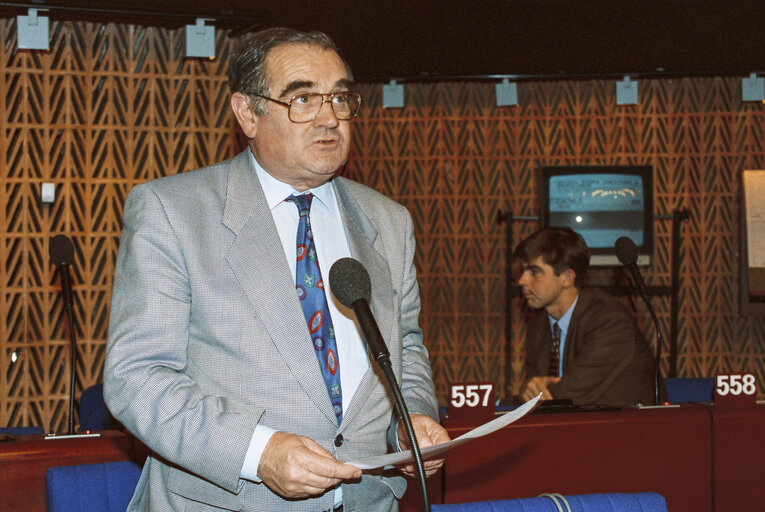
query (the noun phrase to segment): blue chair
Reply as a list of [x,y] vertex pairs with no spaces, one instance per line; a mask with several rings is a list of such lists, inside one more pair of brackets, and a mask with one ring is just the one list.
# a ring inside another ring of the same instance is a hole
[[15,436],[24,435],[28,435],[43,434],[45,433],[43,428],[38,426],[30,426],[28,427],[0,427],[0,434],[6,434]]
[[657,493],[605,493],[601,494],[567,495],[544,495],[534,498],[515,499],[453,504],[432,505],[432,512],[596,512],[667,512],[667,507],[665,499]]
[[119,429],[120,425],[111,414],[106,405],[103,396],[103,384],[99,383],[88,388],[83,391],[80,397],[79,403],[80,425],[81,430],[100,431],[114,429]]
[[125,512],[135,490],[141,471],[140,467],[132,461],[118,461],[103,463],[52,467],[48,468],[45,478],[46,486],[46,512]]
[[665,378],[664,382],[667,393],[669,403],[697,402],[712,402],[714,391],[714,378]]

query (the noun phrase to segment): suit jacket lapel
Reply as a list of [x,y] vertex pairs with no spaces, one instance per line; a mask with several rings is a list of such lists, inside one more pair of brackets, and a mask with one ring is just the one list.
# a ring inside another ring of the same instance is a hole
[[[387,260],[383,257],[377,249],[378,233],[376,229],[347,189],[340,180],[335,180],[335,186],[352,257],[358,260],[367,270],[370,276],[372,297],[370,303],[370,307],[381,329],[383,336],[387,340],[391,334],[392,326],[392,294],[391,275]],[[388,332],[382,331],[383,326],[389,326]]]
[[[377,230],[363,211],[341,179],[335,179],[335,188],[352,257],[358,260],[369,272],[371,283],[371,293],[370,308],[377,322],[384,340],[389,346],[394,330],[392,281],[388,262],[376,248],[379,243]],[[350,404],[346,404],[343,424],[349,423],[358,413],[374,388],[381,378],[374,362],[370,361],[370,366],[361,381]]]
[[[222,222],[237,235],[234,242],[227,252],[226,258],[249,300],[266,328],[277,350],[312,401],[320,408],[330,421],[337,422],[327,393],[325,384],[318,367],[312,343],[286,259],[278,256],[284,251],[264,194],[247,150],[231,160],[226,204]],[[316,371],[306,371],[312,368]]]

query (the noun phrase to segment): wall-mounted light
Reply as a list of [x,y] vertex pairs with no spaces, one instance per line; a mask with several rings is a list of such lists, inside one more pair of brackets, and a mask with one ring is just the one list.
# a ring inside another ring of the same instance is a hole
[[50,182],[46,182],[41,184],[41,202],[48,204],[55,202],[55,184]]
[[397,84],[395,80],[391,80],[389,84],[383,86],[383,108],[404,108],[404,86],[401,84]]
[[212,25],[205,25],[205,21],[213,21],[215,20],[204,18],[196,18],[196,25],[186,25],[186,57],[197,57],[215,59],[215,27]]
[[21,15],[17,16],[17,36],[19,49],[45,50],[49,50],[49,18],[46,16],[38,16],[38,9],[30,8],[27,16]]
[[496,106],[516,106],[518,103],[517,84],[515,82],[511,82],[507,79],[503,79],[501,83],[495,84]]
[[629,76],[624,76],[623,81],[617,82],[616,85],[616,101],[617,105],[631,105],[638,104],[638,83],[630,79]]
[[750,76],[742,79],[742,101],[754,101],[761,102],[765,101],[765,78],[761,77],[757,77],[757,73],[751,73]]

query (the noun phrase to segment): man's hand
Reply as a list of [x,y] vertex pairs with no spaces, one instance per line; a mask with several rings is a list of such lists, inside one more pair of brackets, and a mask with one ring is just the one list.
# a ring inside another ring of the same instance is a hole
[[[418,414],[411,414],[410,418],[418,444],[421,449],[430,446],[447,442],[450,440],[449,435],[443,427],[431,418],[427,416]],[[399,444],[403,451],[411,448],[411,447],[404,423],[400,420],[397,429]],[[427,478],[431,476],[443,465],[444,459],[437,459],[424,462],[424,466]],[[417,469],[415,463],[411,463],[404,466],[399,466],[398,469],[407,476],[413,477],[417,477]]]
[[270,489],[285,498],[302,498],[321,494],[344,480],[349,480],[361,478],[362,471],[358,468],[343,463],[334,458],[331,453],[322,447],[312,439],[284,432],[278,431],[270,438],[261,457],[257,474]]
[[561,377],[551,376],[536,376],[538,377],[533,377],[528,380],[522,392],[521,396],[524,401],[527,401],[542,393],[542,400],[550,400],[554,398],[547,387],[551,384],[560,382]]

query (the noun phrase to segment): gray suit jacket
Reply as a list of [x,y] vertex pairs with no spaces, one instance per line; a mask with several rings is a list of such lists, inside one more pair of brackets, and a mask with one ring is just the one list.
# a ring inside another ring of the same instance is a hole
[[[280,240],[249,155],[245,152],[230,160],[207,168],[172,176],[133,187],[124,207],[124,226],[116,265],[104,378],[105,401],[116,418],[153,451],[142,473],[130,510],[173,510],[322,511],[332,507],[332,492],[310,500],[285,501],[262,485],[238,478],[254,428],[258,424],[312,438],[342,460],[385,453],[394,402],[375,365],[370,366],[338,426],[330,403]],[[370,305],[391,353],[391,361],[411,413],[424,413],[437,420],[437,407],[427,353],[418,322],[420,303],[413,258],[415,248],[411,218],[406,209],[369,188],[342,178],[334,181],[352,255],[368,269],[373,284]],[[406,484],[398,474],[365,474],[359,483],[342,484],[345,510],[394,510]],[[333,440],[341,433],[344,442],[338,448]]]

